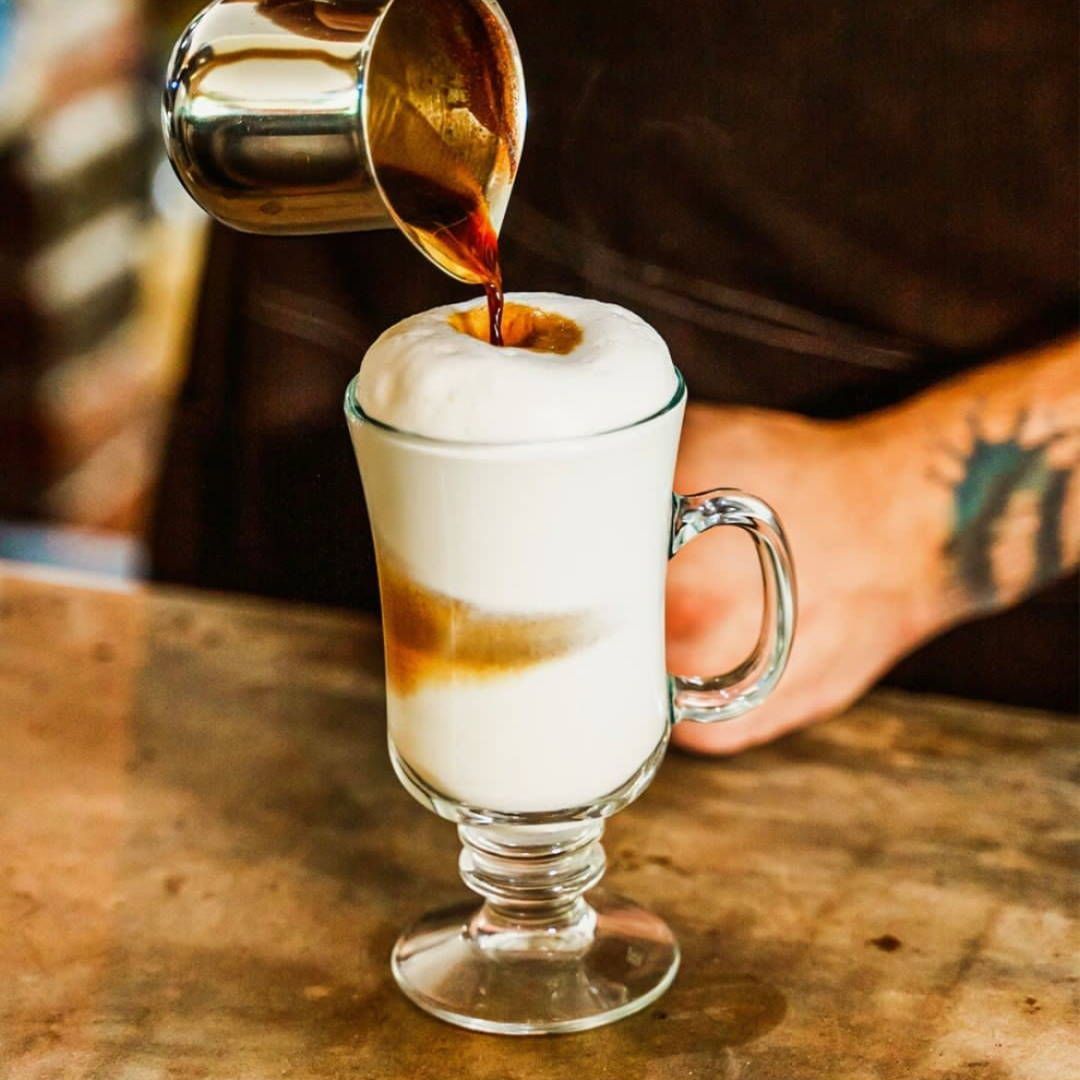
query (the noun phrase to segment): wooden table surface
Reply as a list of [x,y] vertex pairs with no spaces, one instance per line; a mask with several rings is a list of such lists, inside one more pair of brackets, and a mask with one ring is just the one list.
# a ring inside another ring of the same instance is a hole
[[608,825],[609,885],[655,907],[677,928],[684,966],[672,990],[648,1011],[614,1026],[579,1035],[520,1040],[465,1033],[419,1013],[395,990],[386,959],[398,928],[431,905],[460,897],[454,828],[423,810],[397,785],[385,755],[378,627],[362,618],[270,603],[151,589],[113,591],[43,580],[11,565],[0,571],[0,1071],[10,1080],[323,1077],[498,1080],[669,1078],[932,1080],[1059,1080],[1078,1075],[1076,925],[1078,728],[1049,715],[879,692],[842,718],[732,761],[705,761],[671,753],[649,793]]

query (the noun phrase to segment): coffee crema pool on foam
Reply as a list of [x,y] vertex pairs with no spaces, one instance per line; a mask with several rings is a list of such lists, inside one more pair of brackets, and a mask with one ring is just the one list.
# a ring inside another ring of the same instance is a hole
[[476,302],[441,308],[407,320],[382,336],[364,360],[355,395],[365,413],[396,431],[350,418],[376,542],[385,627],[389,734],[395,752],[432,789],[474,807],[508,812],[553,811],[586,805],[626,783],[666,735],[669,714],[663,640],[663,585],[670,534],[670,491],[682,404],[641,426],[671,403],[679,382],[662,339],[640,319],[611,305],[542,293],[509,296],[504,338],[523,344],[496,347],[484,342],[486,314]]

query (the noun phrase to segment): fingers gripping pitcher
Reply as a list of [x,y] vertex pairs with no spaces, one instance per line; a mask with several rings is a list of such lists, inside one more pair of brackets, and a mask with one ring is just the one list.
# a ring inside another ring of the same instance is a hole
[[[462,878],[482,901],[427,915],[399,938],[391,959],[397,984],[421,1008],[462,1027],[516,1035],[581,1030],[626,1016],[656,999],[672,981],[678,965],[678,944],[661,918],[595,888],[604,873],[603,820],[636,799],[657,772],[674,722],[717,722],[743,714],[767,697],[786,667],[794,626],[794,583],[784,531],[765,502],[732,489],[672,497],[671,483],[687,391],[661,338],[637,316],[611,305],[551,294],[503,295],[497,239],[520,158],[526,104],[519,56],[509,26],[494,0],[217,0],[194,21],[177,44],[167,77],[163,116],[170,159],[191,195],[225,225],[268,234],[331,232],[396,225],[441,270],[486,290],[487,309],[468,303],[419,314],[390,329],[372,346],[346,396],[346,411],[374,533],[382,597],[390,751],[398,777],[419,802],[460,827]],[[762,632],[750,657],[727,676],[670,677],[664,669],[664,580],[666,561],[692,538],[718,525],[734,525],[752,536],[765,582]]]

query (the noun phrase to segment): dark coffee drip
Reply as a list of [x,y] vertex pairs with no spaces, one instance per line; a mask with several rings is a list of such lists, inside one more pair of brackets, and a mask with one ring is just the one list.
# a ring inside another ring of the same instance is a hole
[[496,345],[503,345],[502,324],[504,301],[497,235],[491,223],[485,199],[477,193],[453,189],[427,176],[395,166],[376,164],[378,178],[389,204],[400,219],[423,236],[429,246],[450,265],[467,270],[483,287],[486,295],[489,319],[489,341]]
[[491,344],[498,346],[504,345],[503,332],[503,318],[505,302],[504,295],[501,285],[490,283],[484,285],[487,302],[489,325],[489,340]]

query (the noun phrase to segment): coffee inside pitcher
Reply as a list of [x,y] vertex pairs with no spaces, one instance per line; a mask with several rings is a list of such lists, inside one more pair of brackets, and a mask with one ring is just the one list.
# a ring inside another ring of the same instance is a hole
[[502,345],[503,292],[497,233],[517,163],[517,100],[510,53],[493,13],[486,7],[435,0],[400,0],[389,9],[376,39],[369,72],[367,125],[368,143],[376,181],[392,214],[407,234],[440,266],[459,279],[482,285],[487,297],[490,342]]

